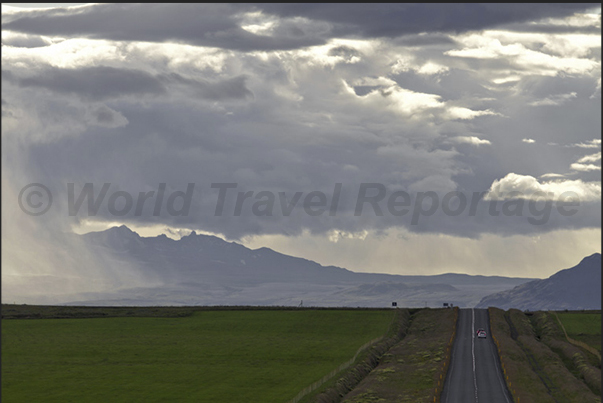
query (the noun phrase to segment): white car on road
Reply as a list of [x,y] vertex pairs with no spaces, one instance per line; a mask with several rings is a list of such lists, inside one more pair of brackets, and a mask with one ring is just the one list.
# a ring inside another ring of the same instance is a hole
[[484,329],[478,329],[477,332],[477,337],[480,338],[485,338],[487,337],[486,332]]

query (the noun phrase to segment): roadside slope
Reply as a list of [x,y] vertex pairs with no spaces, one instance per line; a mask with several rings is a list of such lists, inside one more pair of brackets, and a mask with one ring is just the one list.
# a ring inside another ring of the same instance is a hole
[[[601,402],[601,397],[592,392],[597,389],[592,380],[598,375],[600,380],[600,371],[590,371],[594,368],[585,368],[584,372],[578,366],[586,361],[578,358],[573,362],[573,355],[577,352],[557,337],[558,329],[553,328],[554,323],[541,312],[534,314],[526,314],[514,308],[506,312],[496,308],[489,308],[492,321],[492,333],[498,345],[506,380],[515,398],[524,403],[548,403],[553,402],[562,403],[569,402],[592,403]],[[587,372],[590,379],[586,382],[584,376]],[[568,354],[572,355],[571,360]]]
[[447,358],[447,350],[455,329],[456,309],[422,309],[413,313],[407,336],[388,351],[379,364],[360,384],[344,397],[343,402],[348,403],[354,403],[378,401],[389,402],[408,402],[416,403],[433,401]]

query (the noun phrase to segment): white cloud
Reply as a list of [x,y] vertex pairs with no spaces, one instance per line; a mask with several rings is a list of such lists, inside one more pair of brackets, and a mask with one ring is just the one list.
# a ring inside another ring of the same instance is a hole
[[[363,96],[358,96],[350,85],[343,79],[343,83],[348,93],[352,95],[362,103],[369,104],[377,108],[387,108],[393,111],[404,115],[411,116],[429,109],[442,108],[446,105],[441,100],[441,96],[434,94],[422,93],[402,88],[389,79],[381,77],[377,79],[366,78],[360,81],[365,85],[384,85],[380,89],[373,91]],[[418,116],[413,117],[418,118]]]
[[369,233],[369,232],[365,230],[358,232],[349,232],[333,229],[327,233],[328,241],[335,243],[339,242],[339,240],[344,239],[348,239],[365,240]]
[[416,67],[413,62],[414,57],[401,57],[396,60],[396,61],[392,66],[391,70],[393,74],[397,74],[413,70],[416,70]]
[[[455,49],[447,51],[443,54],[454,57],[478,59],[503,59],[514,65],[513,74],[523,76],[535,74],[549,76],[554,76],[561,72],[573,74],[589,74],[600,69],[600,62],[587,58],[568,55],[558,56],[548,54],[544,52],[530,49],[525,45],[516,41],[506,44],[502,43],[505,39],[506,32],[502,31],[487,31],[486,33],[474,34],[465,34],[454,37],[465,47],[461,49]],[[550,38],[549,41],[553,41],[557,38]],[[512,75],[508,73],[504,76]]]
[[576,143],[566,146],[567,147],[589,148],[599,148],[601,145],[601,139],[594,139],[586,142]]
[[240,26],[243,30],[259,35],[270,35],[275,27],[278,23],[276,17],[267,15],[259,11],[254,12],[250,12],[246,13],[242,16],[241,26]]
[[[540,182],[535,178],[529,175],[522,175],[510,173],[501,179],[493,181],[485,200],[504,200],[512,198],[530,198],[537,192],[544,192],[548,198],[555,200],[562,194],[566,192],[574,192],[581,201],[599,201],[601,197],[601,184],[597,182],[584,182],[581,180],[561,180],[544,182]],[[520,192],[514,196],[513,192]]]
[[[381,97],[391,97],[393,109],[402,113],[410,115],[416,112],[433,108],[439,108],[443,106],[439,95],[416,92],[395,86],[387,89],[378,95]],[[378,93],[372,93],[376,95]]]
[[396,81],[386,77],[380,76],[378,77],[362,77],[358,79],[351,81],[352,86],[373,86],[392,87],[397,85]]
[[[363,57],[369,57],[374,53],[374,48],[378,46],[378,41],[372,40],[359,40],[337,39],[331,39],[328,44],[317,46],[312,46],[304,49],[285,52],[277,52],[277,54],[284,55],[288,55],[296,60],[302,66],[308,67],[317,66],[326,66],[333,67],[338,64],[354,64],[360,62]],[[344,55],[332,52],[339,48],[346,48],[354,51],[357,55]]]
[[601,44],[600,39],[600,35],[570,34],[564,34],[562,35],[557,35],[555,40],[545,40],[546,45],[542,48],[544,50],[560,56],[568,56],[580,58],[588,58],[592,50],[600,48]]
[[463,107],[458,107],[454,106],[447,108],[446,113],[447,117],[451,119],[468,120],[473,119],[480,116],[485,116],[489,115],[502,116],[501,114],[490,110],[485,110],[477,111],[473,110]]
[[572,99],[577,97],[577,92],[572,92],[568,94],[562,94],[556,95],[546,98],[542,100],[532,102],[528,105],[535,106],[558,106],[563,104],[567,102]]
[[593,164],[572,163],[569,167],[573,170],[585,172],[592,171],[596,171],[601,170],[601,167]]
[[556,173],[547,173],[542,175],[541,174],[540,178],[558,178],[565,177],[565,175]]
[[457,136],[450,139],[453,141],[459,143],[463,143],[475,145],[477,146],[482,145],[491,145],[491,142],[488,140],[481,139],[475,136]]
[[536,142],[535,140],[527,138],[525,138],[521,140],[523,141],[521,142],[532,144]]
[[[474,110],[464,107],[450,105],[442,100],[442,96],[435,94],[418,92],[400,87],[397,83],[389,78],[380,76],[378,77],[364,77],[350,81],[342,80],[346,92],[362,102],[381,108],[385,107],[391,110],[412,117],[413,119],[426,118],[419,113],[424,112],[437,115],[449,120],[470,120],[482,116],[501,116],[503,115],[490,109],[484,110]],[[364,95],[357,95],[353,87],[358,86],[370,86],[376,88]]]
[[597,153],[588,155],[581,158],[576,162],[581,163],[595,162],[601,160],[602,156],[602,153],[600,152]]
[[418,74],[431,75],[440,74],[450,71],[449,67],[432,62],[427,62],[427,63],[421,66],[417,71]]
[[572,15],[564,18],[547,18],[542,20],[542,22],[553,25],[565,26],[572,27],[570,26],[579,27],[586,27],[591,26],[601,28],[601,15],[593,13],[576,13]]
[[399,57],[396,61],[391,70],[393,74],[398,74],[403,72],[407,72],[411,71],[417,74],[429,76],[441,74],[449,72],[450,68],[446,66],[433,61],[428,61],[422,64],[415,61],[414,57]]

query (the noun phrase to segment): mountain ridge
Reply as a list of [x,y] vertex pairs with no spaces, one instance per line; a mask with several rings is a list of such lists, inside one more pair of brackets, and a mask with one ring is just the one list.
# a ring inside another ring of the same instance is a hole
[[472,282],[478,282],[496,280],[508,280],[522,282],[534,280],[534,278],[495,276],[475,275],[471,274],[447,272],[433,275],[408,275],[385,273],[380,273],[358,272],[337,266],[331,265],[324,265],[306,258],[295,256],[287,255],[267,247],[261,247],[256,249],[252,249],[236,242],[223,240],[222,238],[211,235],[198,234],[194,231],[178,240],[167,237],[164,233],[153,237],[143,237],[130,229],[124,225],[117,227],[112,227],[106,230],[102,231],[91,232],[81,235],[86,238],[92,238],[94,243],[103,242],[104,235],[114,233],[122,236],[126,234],[140,240],[149,240],[149,242],[156,242],[153,240],[164,240],[171,242],[171,246],[184,245],[180,242],[190,243],[193,239],[210,240],[216,246],[220,246],[231,245],[240,249],[252,252],[265,252],[281,258],[294,259],[300,262],[306,262],[327,269],[335,269],[353,274],[361,275],[374,276],[374,275],[388,277],[392,279],[401,278],[411,282],[416,281],[422,282],[431,280],[454,281],[471,279]]
[[558,271],[547,279],[535,280],[517,286],[512,289],[492,294],[485,297],[475,307],[482,308],[492,306],[504,309],[514,308],[525,310],[557,310],[568,309],[572,310],[589,309],[601,309],[601,253],[595,253],[582,259],[576,266]]
[[79,235],[91,249],[121,264],[137,268],[139,275],[158,286],[125,286],[110,292],[72,294],[65,303],[84,305],[299,305],[302,300],[305,306],[355,306],[378,307],[391,306],[392,302],[397,302],[398,306],[437,307],[447,303],[471,308],[486,295],[508,289],[534,279],[447,273],[432,275],[405,275],[358,272],[335,266],[324,266],[307,258],[290,256],[265,247],[251,249],[236,242],[226,241],[218,237],[194,232],[177,240],[162,235],[144,238],[124,225],[101,231]]

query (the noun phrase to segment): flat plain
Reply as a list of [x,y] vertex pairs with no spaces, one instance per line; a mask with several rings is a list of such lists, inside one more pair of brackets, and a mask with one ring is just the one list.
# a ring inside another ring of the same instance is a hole
[[358,348],[370,340],[386,334],[394,316],[393,310],[219,310],[215,311],[197,311],[186,317],[113,317],[107,318],[2,320],[2,400],[6,402],[42,401],[49,402],[85,401],[89,402],[176,401],[217,402],[284,402],[294,397],[298,391],[320,378],[354,355]]

